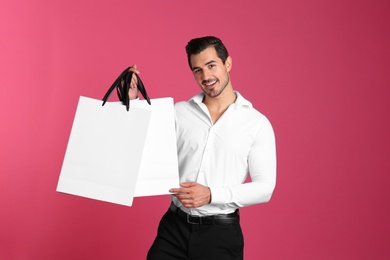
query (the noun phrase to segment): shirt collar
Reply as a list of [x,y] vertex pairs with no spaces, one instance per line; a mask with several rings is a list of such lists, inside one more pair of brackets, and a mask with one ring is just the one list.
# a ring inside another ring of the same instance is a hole
[[[237,98],[234,104],[239,107],[243,106],[252,107],[253,107],[252,103],[244,98],[238,91],[235,91]],[[200,93],[199,93],[190,99],[189,102],[193,102],[199,105],[202,101],[204,97],[204,93],[202,92]]]

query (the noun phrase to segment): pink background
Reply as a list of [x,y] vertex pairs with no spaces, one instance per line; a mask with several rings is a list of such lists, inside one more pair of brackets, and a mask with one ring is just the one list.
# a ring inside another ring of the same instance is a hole
[[173,96],[176,101],[188,99],[199,91],[187,66],[184,47],[189,39],[210,34],[222,37],[233,58],[232,82],[234,86],[272,121],[276,134],[278,155],[278,184],[270,203],[242,209],[242,224],[246,240],[245,259],[390,259],[390,225],[389,190],[390,102],[390,2],[385,0],[293,1],[272,0],[210,1],[123,1],[15,0],[0,2],[0,119],[0,259],[143,259],[155,236],[158,222],[170,203],[167,196],[136,198],[132,208],[58,193],[55,191],[78,99],[82,95],[100,99],[122,69],[136,62],[141,70],[141,76],[151,97]]

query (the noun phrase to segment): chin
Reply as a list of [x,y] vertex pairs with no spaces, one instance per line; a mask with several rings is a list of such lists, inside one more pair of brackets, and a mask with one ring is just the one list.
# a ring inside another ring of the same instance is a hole
[[219,91],[210,91],[212,92],[208,91],[209,92],[205,91],[204,92],[208,97],[215,98],[219,96],[222,92],[223,91],[217,92]]

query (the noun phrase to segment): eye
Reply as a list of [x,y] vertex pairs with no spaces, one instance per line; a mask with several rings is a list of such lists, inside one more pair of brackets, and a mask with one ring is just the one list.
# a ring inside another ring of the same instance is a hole
[[193,70],[193,73],[196,74],[200,72],[200,70],[201,69],[197,68]]

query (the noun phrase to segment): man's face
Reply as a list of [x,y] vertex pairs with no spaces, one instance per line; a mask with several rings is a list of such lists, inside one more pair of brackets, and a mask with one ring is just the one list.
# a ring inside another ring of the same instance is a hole
[[214,47],[210,46],[203,51],[198,54],[190,56],[190,58],[193,74],[196,81],[206,95],[211,98],[218,97],[223,91],[230,83],[229,72],[231,68],[231,59],[232,58],[228,57],[224,64],[218,56]]

